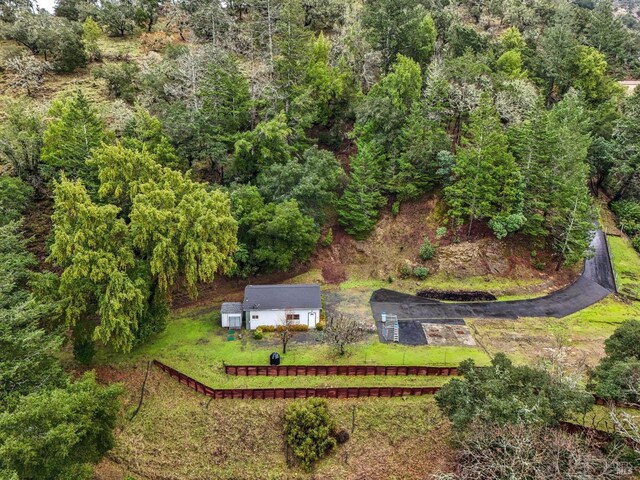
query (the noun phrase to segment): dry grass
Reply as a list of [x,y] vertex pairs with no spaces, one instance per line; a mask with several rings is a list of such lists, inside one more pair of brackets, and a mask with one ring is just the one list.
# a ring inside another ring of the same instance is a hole
[[[296,466],[287,463],[282,427],[283,411],[288,401],[212,401],[185,388],[153,368],[147,384],[147,394],[142,408],[133,421],[123,420],[117,430],[117,446],[97,469],[96,478],[100,480],[119,480],[128,474],[139,480],[152,479],[287,479],[387,479],[391,478],[414,479],[428,478],[431,473],[450,470],[452,466],[451,454],[445,440],[448,436],[448,423],[442,419],[432,398],[329,400],[329,409],[339,428],[351,430],[353,410],[355,406],[355,429],[349,441],[320,463],[314,473],[306,474]],[[125,408],[129,412],[137,403],[139,390],[133,387],[136,382],[130,376],[127,380],[130,386]],[[141,379],[142,371],[138,371],[137,381]]]

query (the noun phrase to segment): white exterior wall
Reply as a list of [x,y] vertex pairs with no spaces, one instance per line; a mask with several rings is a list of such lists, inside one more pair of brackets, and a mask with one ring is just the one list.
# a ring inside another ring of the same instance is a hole
[[[285,314],[299,314],[300,316],[299,324],[307,325],[311,329],[315,329],[316,324],[320,319],[320,309],[288,309],[286,310],[250,310],[245,313],[246,317],[247,327],[250,330],[254,330],[260,326],[273,326],[284,325]],[[251,318],[255,315],[258,315],[258,319]],[[315,315],[309,315],[310,313]]]
[[221,316],[221,326],[225,328],[229,328],[229,317],[232,316],[240,316],[240,323],[242,326],[242,314],[240,313],[222,313]]

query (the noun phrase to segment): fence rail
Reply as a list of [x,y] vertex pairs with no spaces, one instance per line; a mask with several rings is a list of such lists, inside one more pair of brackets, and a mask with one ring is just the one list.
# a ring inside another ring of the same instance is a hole
[[423,366],[377,366],[355,365],[292,365],[270,366],[247,366],[225,365],[225,374],[235,376],[332,376],[336,375],[351,376],[368,376],[372,375],[381,376],[458,376],[457,367]]
[[369,397],[395,397],[429,395],[435,394],[441,387],[339,387],[317,388],[249,388],[227,389],[216,389],[209,387],[186,375],[154,359],[154,364],[184,385],[198,392],[215,399],[296,399],[314,397],[343,399]]
[[[351,398],[376,397],[395,397],[433,395],[442,388],[433,386],[429,387],[337,387],[315,388],[253,388],[219,389],[212,388],[154,359],[154,364],[182,384],[198,392],[215,399],[290,399],[315,397],[344,399]],[[374,367],[372,368],[403,369],[409,369],[416,368],[420,369],[429,368],[443,369],[449,367]],[[594,395],[594,401],[596,405],[609,405],[613,402]],[[619,402],[615,402],[616,406],[625,408],[640,409],[640,405]],[[226,366],[226,368],[279,368],[277,367],[250,367]],[[395,375],[416,375],[412,373],[395,373]],[[259,375],[257,374],[239,374],[235,375]],[[280,366],[280,368],[289,368],[289,366]],[[427,375],[419,372],[417,375]],[[325,374],[329,375],[340,375],[338,374]],[[369,373],[365,375],[375,375]]]

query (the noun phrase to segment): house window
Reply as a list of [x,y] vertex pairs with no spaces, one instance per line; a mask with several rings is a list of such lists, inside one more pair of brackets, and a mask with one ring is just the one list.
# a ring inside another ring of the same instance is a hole
[[286,320],[293,323],[299,323],[300,317],[300,315],[298,314],[287,314],[286,316]]
[[252,315],[252,319],[256,319],[256,320],[260,317],[257,315]]

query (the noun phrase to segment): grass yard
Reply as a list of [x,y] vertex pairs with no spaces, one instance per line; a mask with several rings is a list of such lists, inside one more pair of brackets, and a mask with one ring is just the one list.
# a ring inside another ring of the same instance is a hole
[[[315,471],[309,475],[287,461],[283,433],[283,416],[288,400],[225,400],[212,402],[176,383],[156,369],[152,369],[147,384],[147,393],[140,412],[131,422],[129,413],[116,429],[116,446],[97,469],[96,478],[100,480],[121,480],[129,475],[137,480],[156,479],[235,479],[363,479],[425,479],[438,472],[453,470],[452,453],[447,443],[449,425],[442,418],[432,397],[412,397],[392,399],[374,399],[328,400],[330,412],[338,427],[350,431],[350,439],[318,464]],[[128,413],[132,411],[139,401],[139,378],[135,379],[125,400]]]
[[618,284],[618,289],[621,294],[635,300],[640,301],[640,256],[631,246],[627,238],[614,236],[609,236],[608,239],[616,273],[616,280]]
[[[244,331],[242,340],[227,341],[227,330],[220,327],[220,318],[218,309],[183,310],[171,318],[166,329],[146,344],[125,355],[102,352],[96,363],[125,367],[156,359],[210,386],[223,388],[246,387],[288,386],[399,385],[440,385],[447,379],[443,377],[385,377],[381,376],[353,377],[340,376],[322,377],[228,377],[223,372],[223,362],[230,364],[268,364],[269,353],[281,350],[280,340],[273,334],[266,334],[263,340],[254,340],[250,333]],[[346,355],[341,357],[326,345],[314,341],[316,332],[306,332],[293,339],[288,346],[288,353],[282,356],[282,364],[332,364],[443,365],[455,365],[467,358],[473,358],[480,364],[489,362],[487,355],[479,348],[459,347],[411,347],[392,344],[381,344],[373,333],[366,341],[349,347]]]

